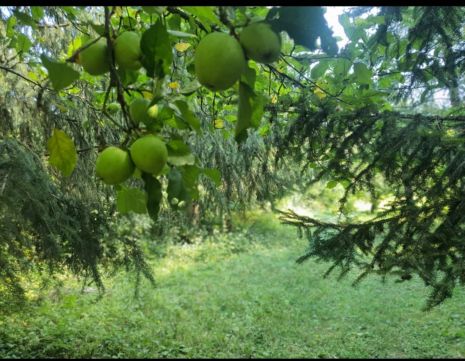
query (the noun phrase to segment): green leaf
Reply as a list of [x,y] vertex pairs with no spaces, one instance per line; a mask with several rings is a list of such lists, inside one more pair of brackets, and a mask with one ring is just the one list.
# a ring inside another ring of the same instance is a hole
[[352,64],[350,60],[343,58],[341,58],[336,60],[336,64],[334,66],[334,74],[338,77],[345,77],[347,74]]
[[19,24],[26,25],[30,26],[34,28],[36,27],[36,24],[34,20],[30,15],[20,11],[16,10],[14,10],[13,13],[17,19],[19,23]]
[[12,43],[11,45],[15,48],[18,53],[25,53],[32,47],[32,43],[29,38],[29,37],[21,33],[17,33],[16,37]]
[[168,155],[168,162],[174,166],[193,165],[195,162],[195,156],[191,152],[190,147],[181,140],[172,140],[167,143]]
[[132,212],[140,214],[143,214],[147,212],[147,196],[145,192],[141,190],[136,188],[132,188],[122,187],[122,189],[117,192],[117,208],[118,212],[123,213],[127,213]]
[[92,22],[87,23],[90,25],[97,34],[101,36],[105,36],[105,25],[103,24],[95,24]]
[[328,62],[323,60],[320,60],[318,64],[312,68],[311,73],[311,78],[313,79],[317,79],[324,75],[324,74],[328,68]]
[[17,20],[15,16],[10,16],[7,21],[6,32],[7,37],[13,37],[15,33],[15,26],[17,22]]
[[162,187],[160,182],[150,174],[144,173],[143,172],[142,176],[145,185],[145,189],[147,196],[147,209],[150,216],[153,220],[157,220],[159,212],[161,200],[162,200]]
[[190,33],[183,32],[181,31],[171,30],[167,30],[167,31],[170,35],[175,36],[181,38],[197,38],[197,35]]
[[179,92],[184,95],[187,96],[191,95],[192,94],[198,90],[201,86],[201,84],[196,80],[193,81],[189,83],[181,89],[180,90]]
[[317,46],[316,39],[321,38],[321,46],[324,51],[331,55],[337,53],[337,43],[332,35],[332,31],[328,26],[324,14],[324,9],[320,6],[284,6],[273,12],[279,13],[279,18],[269,21],[275,31],[286,31],[293,40],[295,44],[304,46],[311,50],[315,50]]
[[331,189],[335,188],[338,184],[338,181],[334,180],[329,181],[326,185],[326,188]]
[[130,70],[126,70],[118,67],[117,72],[123,85],[127,86],[136,82],[138,78],[139,74],[139,72],[138,71]]
[[142,63],[146,70],[148,76],[162,78],[167,74],[169,74],[173,57],[171,43],[170,45],[169,34],[159,18],[156,23],[143,33],[141,39]]
[[161,15],[165,9],[165,7],[163,6],[141,6],[141,7],[146,13],[151,14],[157,14]]
[[80,77],[80,73],[69,66],[67,64],[58,62],[50,59],[42,53],[41,58],[42,62],[48,72],[49,77],[52,83],[53,88],[58,91],[68,86]]
[[359,83],[366,84],[370,84],[372,81],[372,72],[365,64],[361,63],[355,63],[354,66],[354,73],[356,78]]
[[185,189],[186,189],[189,195],[192,199],[198,199],[199,195],[199,192],[197,187],[198,181],[198,176],[199,176],[201,172],[201,168],[198,167],[194,165],[187,165],[183,167],[182,168],[182,175]]
[[183,9],[195,16],[208,28],[211,28],[211,25],[217,24],[217,25],[221,24],[221,23],[218,17],[215,13],[215,7],[209,6],[184,6]]
[[31,6],[31,12],[32,16],[35,21],[40,21],[44,16],[44,11],[43,7],[39,6]]
[[252,98],[252,111],[251,126],[256,129],[260,126],[261,120],[264,113],[264,107],[267,101],[265,97],[261,95],[257,95]]
[[241,81],[247,84],[252,90],[254,87],[254,86],[256,79],[256,71],[253,69],[249,67],[247,67],[245,71],[242,75],[241,77]]
[[240,82],[239,85],[239,90],[238,113],[238,117],[235,130],[235,138],[237,142],[241,142],[245,140],[247,136],[247,130],[250,126],[252,114],[252,108],[250,100],[252,96],[252,92],[250,88],[246,83]]
[[265,98],[261,96],[257,96],[250,87],[250,86],[241,81],[239,84],[239,93],[238,116],[235,131],[235,138],[237,142],[241,142],[245,140],[247,136],[247,129],[251,127],[258,128],[264,111]]
[[221,173],[218,169],[214,168],[205,168],[201,171],[214,182],[216,186],[220,186],[221,184]]
[[167,189],[168,197],[168,201],[170,205],[173,209],[178,209],[180,201],[185,201],[189,199],[189,195],[185,188],[182,174],[177,168],[173,167],[168,175],[168,185]]
[[194,129],[198,132],[200,129],[200,122],[199,120],[189,108],[187,103],[182,100],[178,100],[174,102],[175,106],[179,109],[181,118],[186,122]]
[[49,163],[53,166],[60,170],[64,176],[70,176],[74,169],[76,165],[77,161],[77,154],[75,146],[73,140],[63,131],[55,128],[52,135],[47,142],[47,149],[50,155],[49,158]]

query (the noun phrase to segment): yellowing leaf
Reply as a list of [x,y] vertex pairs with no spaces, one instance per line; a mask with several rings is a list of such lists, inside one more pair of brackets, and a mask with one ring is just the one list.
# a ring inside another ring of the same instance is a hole
[[324,86],[326,83],[322,81],[319,81],[315,84],[317,85],[314,91],[313,92],[318,98],[322,99],[326,98],[326,93],[321,89],[324,89]]
[[67,54],[68,58],[69,57],[78,49],[82,46],[82,39],[81,37],[77,37],[69,44]]
[[314,93],[319,99],[322,99],[326,97],[326,93],[319,88],[315,88]]
[[278,99],[276,95],[273,95],[272,100],[271,98],[271,102],[272,104],[276,104]]
[[63,131],[55,128],[52,135],[49,139],[47,143],[47,149],[50,154],[49,159],[49,163],[53,166],[57,168],[61,171],[63,175],[68,176],[72,173],[76,165],[77,161],[77,154],[73,140]]
[[150,92],[146,91],[142,91],[142,94],[145,99],[147,99],[151,100],[153,96],[154,95]]
[[214,122],[214,128],[219,129],[224,128],[224,121],[221,119],[215,119]]
[[170,82],[168,85],[169,88],[174,89],[178,89],[179,87],[179,83],[177,82]]
[[191,45],[190,43],[180,42],[175,45],[175,49],[179,52],[183,52],[187,50]]
[[121,6],[117,6],[113,9],[115,10],[115,14],[117,17],[121,17],[122,15],[123,10]]
[[35,72],[30,71],[29,70],[28,75],[31,80],[39,81],[39,77],[38,76]]

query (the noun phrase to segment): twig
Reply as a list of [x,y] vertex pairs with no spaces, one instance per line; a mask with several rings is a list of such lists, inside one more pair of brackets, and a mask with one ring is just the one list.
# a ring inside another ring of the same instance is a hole
[[110,20],[111,14],[107,6],[104,7],[105,17],[105,34],[107,41],[107,48],[109,60],[110,68],[110,86],[115,83],[117,91],[117,99],[121,106],[123,113],[124,118],[126,122],[126,131],[129,132],[134,128],[128,114],[127,104],[126,103],[124,97],[122,84],[115,67],[114,61],[113,50],[113,46],[111,37],[110,24]]
[[88,48],[89,47],[94,44],[102,38],[102,36],[100,36],[85,45],[76,50],[69,58],[64,61],[68,62],[75,63],[77,58],[81,52]]
[[[177,7],[169,6],[167,7],[167,11],[173,14],[176,14],[180,16],[185,20],[189,21],[190,17],[190,15],[185,12]],[[203,30],[208,33],[209,32],[202,22],[201,22],[197,19],[194,18],[194,20],[197,26],[198,26]]]

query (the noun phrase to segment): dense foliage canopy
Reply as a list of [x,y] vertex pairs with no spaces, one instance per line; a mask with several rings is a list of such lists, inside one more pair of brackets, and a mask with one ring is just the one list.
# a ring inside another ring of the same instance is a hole
[[[113,214],[149,214],[154,238],[160,236],[174,225],[211,227],[222,223],[230,230],[232,212],[272,204],[286,193],[303,190],[310,184],[324,180],[329,188],[344,187],[339,214],[331,221],[313,218],[280,209],[282,220],[306,230],[310,249],[299,261],[314,257],[333,262],[343,275],[356,265],[362,272],[357,282],[370,273],[397,274],[402,282],[417,274],[433,289],[427,307],[434,306],[451,296],[456,283],[465,284],[465,202],[462,196],[465,178],[465,157],[462,73],[465,62],[464,9],[460,7],[353,7],[338,18],[349,40],[341,48],[326,22],[323,7],[185,6],[43,7],[0,7],[0,128],[0,293],[22,295],[21,277],[32,269],[49,270],[53,273],[63,267],[102,286],[100,271],[124,264],[153,281],[136,236],[115,234]],[[349,196],[362,191],[370,193],[372,209],[367,219],[354,218],[346,207]],[[97,156],[111,145],[122,150],[95,172]],[[137,150],[140,139],[151,135],[158,145],[143,145],[144,151]],[[145,150],[151,148],[156,156],[145,159]],[[449,99],[437,102],[441,93]],[[119,160],[120,169],[110,167]]]

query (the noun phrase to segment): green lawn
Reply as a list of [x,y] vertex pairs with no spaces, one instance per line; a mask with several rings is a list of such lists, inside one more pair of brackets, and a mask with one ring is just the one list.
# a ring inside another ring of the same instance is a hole
[[328,265],[309,261],[299,266],[294,261],[305,250],[305,241],[295,238],[295,230],[264,220],[251,230],[252,236],[245,233],[229,236],[229,242],[214,240],[197,245],[170,247],[165,258],[153,262],[158,288],[152,288],[144,281],[138,301],[133,298],[133,285],[124,274],[106,283],[108,290],[102,300],[96,302],[96,293],[79,294],[79,285],[68,281],[61,295],[48,297],[38,305],[30,305],[20,313],[11,313],[0,317],[0,357],[57,357],[70,358],[95,357],[158,358],[162,357],[239,358],[314,358],[318,357],[401,358],[465,357],[465,290],[457,289],[454,297],[430,312],[420,311],[428,292],[419,280],[398,284],[390,281],[383,285],[377,277],[368,278],[355,289],[350,284],[355,274],[339,282],[334,275],[325,280],[321,277]]

